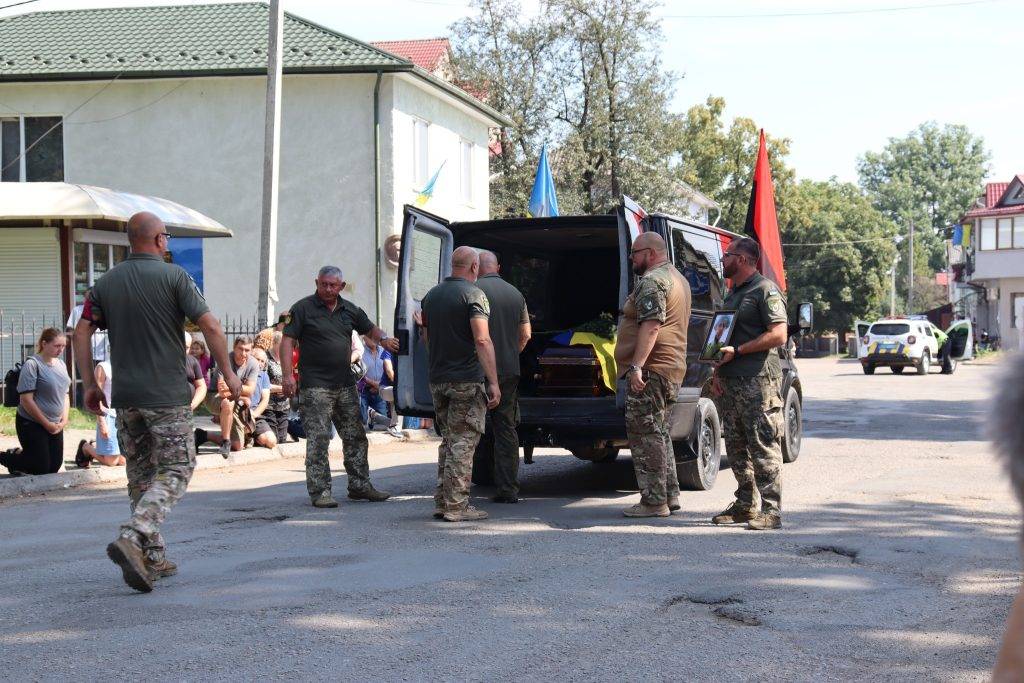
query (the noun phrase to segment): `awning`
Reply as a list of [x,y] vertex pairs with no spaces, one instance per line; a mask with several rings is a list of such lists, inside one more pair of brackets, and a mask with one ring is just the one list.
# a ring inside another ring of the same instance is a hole
[[2,182],[0,186],[0,224],[14,226],[33,227],[43,225],[43,221],[87,220],[110,221],[123,231],[130,217],[139,211],[148,211],[160,217],[171,235],[182,237],[232,237],[232,232],[217,221],[199,212],[167,199],[117,191],[100,187],[57,182]]

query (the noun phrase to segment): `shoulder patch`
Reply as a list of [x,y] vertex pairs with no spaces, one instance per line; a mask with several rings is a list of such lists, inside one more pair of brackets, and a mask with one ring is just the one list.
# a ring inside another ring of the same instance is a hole
[[770,293],[767,299],[767,304],[770,311],[775,314],[780,314],[784,313],[784,308],[780,294],[774,293]]

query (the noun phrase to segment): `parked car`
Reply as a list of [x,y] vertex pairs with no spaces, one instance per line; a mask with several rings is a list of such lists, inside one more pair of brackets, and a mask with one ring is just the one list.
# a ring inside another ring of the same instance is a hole
[[913,367],[919,375],[927,375],[936,360],[945,374],[953,374],[960,360],[967,360],[973,357],[973,332],[970,320],[958,320],[946,331],[941,330],[925,318],[917,317],[883,319],[872,323],[859,341],[858,354],[864,374],[872,375],[877,367],[889,367],[893,374],[900,374],[908,367]]
[[[634,282],[628,251],[638,228],[636,216],[622,207],[614,214],[453,222],[406,205],[401,246],[395,326],[400,348],[396,360],[395,397],[400,414],[433,416],[433,408],[428,386],[426,349],[412,316],[427,291],[450,273],[449,257],[455,247],[463,245],[489,249],[499,255],[503,276],[525,295],[532,318],[533,336],[521,355],[519,438],[528,455],[535,446],[564,448],[583,461],[610,462],[628,444],[624,419],[626,383],[620,379],[610,388],[602,378],[601,360],[591,347],[565,345],[565,332],[602,319],[613,327]],[[716,480],[721,460],[721,423],[710,395],[711,363],[697,359],[715,310],[721,308],[725,290],[720,259],[725,245],[741,235],[690,220],[657,213],[643,217],[643,228],[665,237],[671,260],[691,285],[693,307],[689,326],[686,376],[671,411],[671,433],[680,485],[694,489],[710,489]],[[789,348],[779,349],[784,370],[783,394],[786,428],[782,441],[786,463],[798,458],[802,431],[802,388]],[[492,442],[485,434],[475,460],[474,482],[489,483],[493,459]]]

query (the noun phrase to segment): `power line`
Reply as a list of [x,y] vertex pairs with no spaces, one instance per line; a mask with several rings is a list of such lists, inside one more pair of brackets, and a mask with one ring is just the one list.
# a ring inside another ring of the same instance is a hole
[[83,125],[106,122],[121,118],[155,105],[175,92],[191,81],[193,78],[188,78],[155,99],[143,105],[116,115],[104,118],[85,121],[69,121],[65,120],[65,125]]
[[0,6],[0,10],[2,10],[10,8],[28,4],[39,1],[37,0],[23,0],[20,2],[16,2],[8,5]]
[[685,15],[661,15],[665,19],[745,19],[826,16],[837,16],[902,12],[988,4],[1006,1],[1004,0],[962,0],[957,2],[938,3],[921,5],[897,6],[880,8],[795,12],[764,13],[758,14],[731,14],[711,15],[707,14]]

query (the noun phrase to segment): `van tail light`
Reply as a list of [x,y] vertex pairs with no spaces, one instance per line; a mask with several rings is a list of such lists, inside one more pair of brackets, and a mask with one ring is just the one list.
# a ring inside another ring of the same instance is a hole
[[916,343],[916,337],[912,335],[907,338],[908,344],[912,345]]
[[869,345],[869,337],[866,335],[861,338],[861,343],[865,346]]

